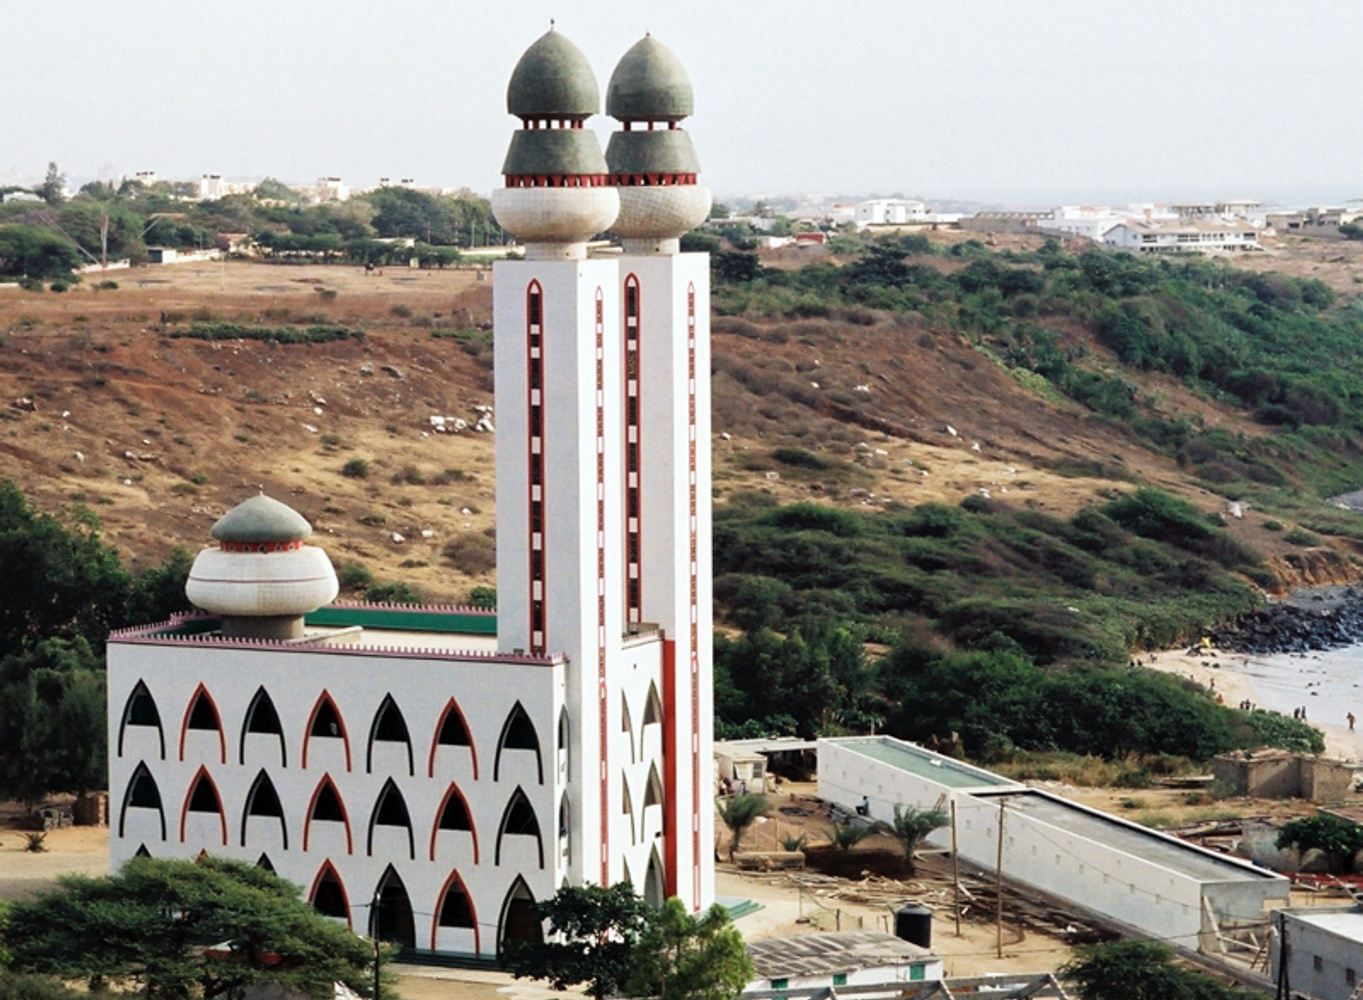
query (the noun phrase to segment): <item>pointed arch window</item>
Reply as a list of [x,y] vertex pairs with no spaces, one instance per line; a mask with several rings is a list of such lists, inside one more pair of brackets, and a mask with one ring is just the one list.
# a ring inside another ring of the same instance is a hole
[[642,757],[645,752],[645,741],[647,737],[647,727],[651,725],[661,726],[663,721],[663,715],[661,703],[656,683],[651,680],[645,706],[645,710],[640,731],[640,753]]
[[348,895],[339,873],[330,860],[325,860],[320,868],[309,893],[309,902],[323,916],[344,920],[348,927],[352,927]]
[[310,801],[304,825],[303,846],[304,851],[309,849],[312,825],[314,821],[321,822],[339,822],[343,824],[346,837],[346,852],[353,853],[352,831],[345,805],[335,784],[328,773],[323,775],[314,791]]
[[276,869],[266,853],[262,853],[255,863],[256,867],[268,872],[272,874],[276,874]]
[[165,760],[165,737],[160,715],[157,705],[144,681],[138,680],[125,703],[120,722],[117,749],[118,756],[123,756],[125,732],[128,726],[153,727],[157,730],[161,759]]
[[518,875],[503,901],[498,926],[499,952],[508,942],[517,941],[536,943],[543,941],[543,927],[535,905],[535,899],[524,879]]
[[473,780],[478,780],[478,763],[476,749],[465,717],[455,698],[450,697],[437,723],[428,763],[428,777],[434,777],[436,752],[440,746],[461,747],[468,747],[471,759]]
[[247,794],[241,825],[240,843],[242,847],[246,847],[249,820],[253,817],[259,817],[277,820],[280,828],[283,849],[288,851],[288,833],[281,800],[273,783],[264,769],[260,769]]
[[257,690],[249,703],[244,717],[241,738],[239,746],[239,764],[245,765],[247,737],[252,735],[273,736],[278,740],[281,766],[287,768],[287,756],[286,741],[281,721],[274,703],[265,688],[261,686]]
[[631,764],[636,761],[632,719],[627,698],[622,690],[621,695],[621,732],[625,734],[627,743],[629,747]]
[[431,836],[429,858],[434,862],[437,838],[441,831],[467,831],[471,836],[474,865],[479,864],[479,849],[477,833],[466,798],[455,782],[451,782],[437,810]]
[[431,937],[431,950],[437,950],[437,936],[440,928],[471,929],[473,933],[475,955],[480,951],[480,930],[473,900],[457,870],[452,870],[445,882],[437,899],[436,914]]
[[414,775],[414,763],[411,737],[404,717],[391,694],[386,694],[376,713],[370,727],[366,756],[366,773],[372,773],[375,742],[405,745],[409,775]]
[[179,739],[179,760],[184,761],[186,740],[190,731],[205,731],[216,732],[218,737],[221,763],[226,764],[226,742],[220,714],[214,700],[204,684],[200,683],[195,690],[186,708],[182,723]]
[[163,842],[167,837],[165,814],[158,786],[144,762],[139,762],[127,784],[123,802],[120,808],[119,827],[119,836],[123,837],[125,832],[127,809],[132,808],[156,809],[160,823],[160,835]]
[[226,818],[221,796],[215,783],[205,767],[201,766],[191,781],[182,808],[180,823],[180,841],[185,841],[187,821],[190,813],[203,813],[216,814],[220,822],[222,845],[227,845],[227,833]]
[[571,809],[567,789],[561,795],[558,813],[558,835],[559,847],[564,864],[571,863]]
[[621,779],[622,799],[622,813],[630,830],[632,844],[637,842],[637,832],[635,828],[635,815],[632,797],[629,787],[627,774],[622,773]]
[[544,780],[543,763],[538,736],[532,721],[518,700],[510,711],[503,725],[499,739],[494,764],[494,780],[500,780],[500,767],[504,750],[525,750],[534,752],[537,768],[538,783],[543,784]]
[[344,719],[329,692],[324,690],[319,696],[310,714],[304,739],[302,755],[302,767],[307,768],[310,745],[314,738],[324,740],[339,739],[343,745],[346,771],[351,771],[351,747]]
[[505,808],[499,827],[495,848],[495,863],[500,865],[504,837],[508,835],[534,837],[537,847],[539,868],[544,869],[544,848],[540,827],[534,809],[522,789],[518,786],[512,794]]
[[376,800],[369,822],[367,840],[367,853],[372,857],[374,853],[375,826],[394,827],[405,829],[407,837],[410,858],[415,860],[415,849],[414,834],[410,814],[405,799],[394,781],[390,778],[384,784]]
[[140,844],[133,857],[142,858],[151,858],[152,856],[145,844]]
[[396,943],[399,947],[410,949],[415,947],[415,925],[413,908],[405,885],[393,865],[389,864],[381,876],[374,892],[375,905],[370,907],[369,932],[371,938]]
[[570,722],[567,707],[563,706],[560,710],[557,733],[557,745],[560,767],[560,779],[565,782],[571,779]]

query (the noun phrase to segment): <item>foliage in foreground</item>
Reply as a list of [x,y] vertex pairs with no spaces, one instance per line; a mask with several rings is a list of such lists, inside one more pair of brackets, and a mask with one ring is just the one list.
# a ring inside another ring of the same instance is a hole
[[1084,1000],[1253,1000],[1260,994],[1226,986],[1208,974],[1176,965],[1172,949],[1160,943],[1137,940],[1125,940],[1080,948],[1074,960],[1060,970],[1067,983],[1073,986]]
[[1314,816],[1298,818],[1290,821],[1280,829],[1275,844],[1278,849],[1295,848],[1302,852],[1317,848],[1324,851],[1329,859],[1332,871],[1354,871],[1354,857],[1363,847],[1363,826],[1339,817],[1322,813]]
[[756,793],[744,793],[718,799],[718,816],[731,833],[728,855],[731,861],[738,851],[745,831],[760,817],[765,815],[770,811],[771,803],[764,795]]
[[206,857],[198,861],[132,859],[115,876],[62,876],[60,888],[10,906],[4,940],[16,971],[83,981],[130,983],[148,1000],[170,1000],[198,995],[236,997],[247,987],[271,984],[321,1000],[331,1000],[337,981],[365,997],[372,996],[372,958],[369,945],[300,900],[298,888],[262,869],[235,861]]
[[627,882],[608,888],[588,886],[562,888],[550,899],[536,903],[540,917],[550,922],[551,939],[538,943],[517,943],[503,961],[517,978],[541,978],[560,990],[582,985],[596,999],[611,995],[655,997],[659,1000],[733,1000],[754,974],[741,937],[720,905],[698,917],[687,913],[679,899],[668,899],[660,910],[654,910],[637,897]]

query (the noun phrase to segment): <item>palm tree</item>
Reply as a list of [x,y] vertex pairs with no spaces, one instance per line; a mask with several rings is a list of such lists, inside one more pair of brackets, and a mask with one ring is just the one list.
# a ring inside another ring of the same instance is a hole
[[925,836],[949,822],[949,815],[942,809],[920,809],[896,804],[894,808],[894,816],[890,831],[900,842],[910,874],[914,871],[914,853]]
[[858,824],[854,822],[840,823],[834,822],[830,829],[830,836],[833,843],[839,851],[848,852],[863,840],[872,835],[875,831],[874,826]]
[[727,798],[723,798],[718,801],[720,818],[731,832],[731,840],[729,848],[729,859],[732,860],[739,847],[743,835],[748,827],[759,817],[768,814],[771,805],[763,794],[740,794]]

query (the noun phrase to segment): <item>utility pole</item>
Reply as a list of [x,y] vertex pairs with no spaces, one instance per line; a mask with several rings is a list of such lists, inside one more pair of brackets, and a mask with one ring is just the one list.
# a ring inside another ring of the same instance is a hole
[[996,873],[996,952],[999,959],[1003,959],[1003,939],[1004,881],[1003,877],[1004,833],[1006,798],[1000,795],[999,800],[998,835]]
[[107,255],[109,220],[109,216],[107,212],[101,212],[100,222],[101,226],[100,230],[101,244],[101,269],[107,269],[108,264]]
[[951,825],[951,842],[954,903],[955,937],[961,937],[960,873],[957,834],[957,803],[953,797],[950,805]]
[[379,936],[379,917],[380,889],[376,886],[371,902],[371,932],[374,949],[374,961],[373,996],[375,1000],[381,1000],[381,948]]

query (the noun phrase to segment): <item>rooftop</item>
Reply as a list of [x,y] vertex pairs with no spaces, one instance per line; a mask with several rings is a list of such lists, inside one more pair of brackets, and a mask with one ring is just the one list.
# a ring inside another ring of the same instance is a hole
[[755,941],[747,946],[754,968],[755,976],[760,979],[787,978],[851,971],[875,967],[921,963],[935,957],[932,951],[878,930],[806,934]]
[[1296,907],[1284,911],[1286,915],[1322,930],[1356,942],[1363,942],[1363,911],[1356,906],[1346,908],[1324,907],[1317,909]]
[[885,736],[872,736],[832,740],[836,745],[864,755],[880,762],[949,787],[959,789],[1000,788],[1017,787],[1017,782],[959,762],[908,743]]

